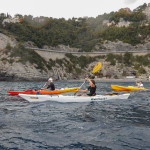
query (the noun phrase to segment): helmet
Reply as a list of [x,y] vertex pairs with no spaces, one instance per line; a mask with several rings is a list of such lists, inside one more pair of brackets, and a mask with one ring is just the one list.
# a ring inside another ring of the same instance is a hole
[[53,82],[53,80],[54,79],[50,78],[47,80]]

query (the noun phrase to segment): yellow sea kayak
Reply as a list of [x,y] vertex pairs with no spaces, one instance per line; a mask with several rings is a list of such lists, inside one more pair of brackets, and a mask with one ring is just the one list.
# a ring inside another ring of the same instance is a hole
[[143,87],[141,88],[134,86],[127,86],[126,88],[126,86],[112,85],[111,84],[112,89],[116,90],[117,91],[132,91],[143,90],[147,90],[147,89]]

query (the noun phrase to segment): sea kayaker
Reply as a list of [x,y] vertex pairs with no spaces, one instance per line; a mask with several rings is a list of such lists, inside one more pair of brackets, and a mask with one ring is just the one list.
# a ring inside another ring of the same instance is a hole
[[143,88],[144,86],[141,80],[139,83],[136,81],[136,85],[140,88]]
[[95,96],[96,94],[96,88],[95,81],[88,78],[85,78],[85,80],[89,81],[89,87],[87,89],[83,90],[79,90],[76,92],[80,92],[84,93],[88,91],[89,91],[89,94],[85,94],[81,96]]
[[43,88],[40,89],[48,89],[51,88],[49,89],[53,91],[54,89],[55,91],[55,86],[53,82],[53,80],[54,79],[50,78],[48,79],[48,83],[46,82],[47,87]]

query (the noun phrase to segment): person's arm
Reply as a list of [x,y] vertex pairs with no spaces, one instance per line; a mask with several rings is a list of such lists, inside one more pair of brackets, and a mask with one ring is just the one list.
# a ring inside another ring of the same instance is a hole
[[88,91],[88,89],[84,89],[86,90],[79,90],[76,92],[84,93]]
[[136,80],[136,84],[138,87],[138,82]]
[[43,88],[41,88],[42,90],[47,89],[47,87]]
[[90,82],[89,83],[93,86],[91,87],[95,87],[95,86],[91,80],[92,79],[86,78],[84,79]]
[[46,83],[47,87],[43,88],[41,88],[41,90],[48,89],[48,85],[49,86],[47,82]]
[[47,87],[43,88],[40,89],[42,90],[47,89]]

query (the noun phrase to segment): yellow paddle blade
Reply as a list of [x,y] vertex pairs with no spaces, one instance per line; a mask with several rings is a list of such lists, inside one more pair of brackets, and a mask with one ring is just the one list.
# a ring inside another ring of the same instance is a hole
[[102,66],[101,62],[98,62],[93,69],[92,73],[97,73],[95,72],[99,71]]

